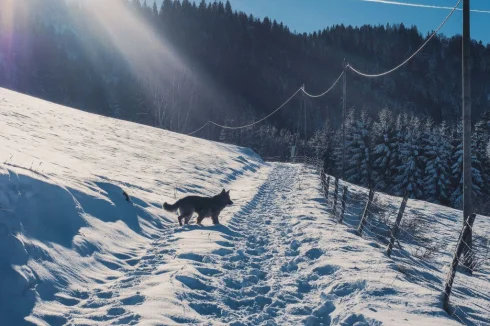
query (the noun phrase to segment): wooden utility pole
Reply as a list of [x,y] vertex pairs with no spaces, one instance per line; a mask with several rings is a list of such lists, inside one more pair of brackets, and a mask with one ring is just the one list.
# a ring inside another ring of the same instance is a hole
[[374,190],[372,189],[369,190],[368,200],[367,202],[360,221],[357,231],[359,235],[362,235],[363,230],[368,216],[369,214],[370,203],[373,201],[374,197]]
[[[304,163],[306,163],[306,151],[307,137],[307,133],[306,108],[306,96],[303,91],[302,93],[300,103],[300,107],[302,107],[304,111],[304,144],[303,149]],[[299,125],[300,121],[298,118],[298,137],[299,135]],[[304,91],[305,87],[304,82],[302,85],[302,88]]]
[[403,199],[395,222],[391,230],[391,234],[389,243],[387,249],[387,256],[390,257],[396,238],[398,235],[399,229],[404,212],[408,199],[408,194],[406,194]]
[[[471,163],[471,93],[470,70],[470,0],[463,0],[463,31],[462,54],[462,69],[463,87],[462,94],[463,100],[462,104],[463,114],[463,216],[465,226],[469,217],[473,213],[472,200],[472,186]],[[467,232],[467,238],[463,241],[468,245],[463,254],[467,258],[464,262],[464,267],[470,267],[472,263],[472,256],[470,253],[472,249],[472,233],[471,230]]]
[[449,300],[452,289],[453,284],[456,274],[459,261],[466,247],[467,247],[463,240],[471,231],[476,215],[471,213],[464,225],[460,235],[450,268],[449,272],[446,279],[444,292],[443,293],[443,306],[444,310],[450,314],[452,313],[450,311]]
[[343,76],[343,96],[342,117],[342,175],[341,179],[345,180],[345,122],[346,102],[346,62],[344,58],[343,67],[344,71]]
[[[304,131],[305,135],[304,148],[305,164],[306,162],[306,157],[307,139],[307,116],[306,112],[307,106],[306,99],[306,95],[303,95],[303,100],[304,118]],[[304,88],[304,85],[303,86]]]

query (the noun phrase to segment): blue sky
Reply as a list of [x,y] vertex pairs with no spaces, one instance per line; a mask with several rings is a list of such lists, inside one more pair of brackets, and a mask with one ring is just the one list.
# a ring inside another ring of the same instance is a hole
[[[408,26],[416,25],[423,34],[435,30],[448,14],[449,10],[445,9],[423,8],[371,2],[367,2],[360,0],[230,0],[233,9],[250,13],[257,17],[263,18],[267,16],[288,25],[292,31],[303,32],[312,32],[335,24],[358,25],[370,24],[403,23]],[[472,38],[485,43],[490,43],[490,4],[490,0],[471,0],[471,9],[485,10],[489,13],[482,13],[472,12],[471,32]],[[456,11],[441,31],[445,35],[450,36],[461,33],[462,23],[462,11]],[[458,0],[392,0],[390,2],[401,1],[409,3],[433,6],[454,7]]]

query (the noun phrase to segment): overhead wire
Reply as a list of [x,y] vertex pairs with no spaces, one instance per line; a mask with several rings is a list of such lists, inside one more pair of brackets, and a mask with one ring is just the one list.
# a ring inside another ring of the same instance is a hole
[[375,78],[387,75],[397,70],[402,67],[406,64],[425,48],[426,45],[431,41],[433,37],[437,35],[437,34],[446,23],[452,15],[458,8],[462,1],[463,0],[459,0],[457,3],[447,16],[439,26],[421,46],[409,57],[404,61],[397,66],[385,72],[376,74],[370,74],[362,72],[356,69],[349,64],[346,67],[361,76],[369,78]]
[[294,98],[299,92],[303,92],[307,96],[312,98],[316,98],[324,96],[330,92],[337,84],[343,75],[344,75],[345,71],[343,71],[330,87],[325,91],[321,94],[315,95],[309,93],[305,90],[303,85],[299,88],[283,103],[276,109],[266,116],[261,119],[245,125],[239,126],[228,126],[217,123],[211,120],[209,120],[203,125],[194,131],[186,134],[188,135],[192,135],[198,132],[208,125],[214,125],[220,128],[234,130],[248,128],[261,122],[267,119],[276,113],[280,110]]

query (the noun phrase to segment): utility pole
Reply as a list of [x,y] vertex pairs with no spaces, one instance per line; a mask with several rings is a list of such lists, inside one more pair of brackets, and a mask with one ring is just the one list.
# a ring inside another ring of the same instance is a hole
[[[470,0],[463,0],[463,31],[462,54],[462,69],[463,87],[462,94],[463,100],[462,104],[463,114],[463,214],[464,224],[465,226],[470,216],[473,212],[472,201],[472,186],[471,163],[471,94],[470,71]],[[470,268],[472,264],[472,232],[470,230],[466,239],[464,239],[467,246],[463,253],[465,258],[464,261],[464,266]]]
[[303,95],[303,100],[304,118],[304,124],[305,142],[305,146],[306,148],[307,138],[307,121],[306,116],[307,118],[306,109],[307,106],[306,101],[306,97],[307,96]]
[[[302,94],[302,104],[304,112],[304,146],[303,151],[304,159],[304,163],[306,163],[306,156],[307,138],[307,129],[306,110],[306,96],[303,92]],[[302,86],[302,87],[304,91],[305,86],[304,83]]]
[[342,174],[341,178],[345,181],[345,122],[346,102],[346,67],[347,67],[345,59],[344,58],[343,65],[343,71],[344,69],[343,78],[343,96],[342,117]]

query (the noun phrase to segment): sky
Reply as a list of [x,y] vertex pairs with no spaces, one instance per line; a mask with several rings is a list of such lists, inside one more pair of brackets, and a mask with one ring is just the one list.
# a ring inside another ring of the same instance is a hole
[[[333,25],[342,23],[346,25],[360,26],[366,24],[376,25],[389,23],[391,24],[403,22],[406,26],[416,25],[423,34],[435,30],[451,10],[447,9],[430,8],[430,6],[449,7],[453,8],[458,0],[339,0],[229,0],[234,10],[242,11],[260,18],[267,17],[281,21],[293,31],[302,32],[312,32]],[[471,12],[471,37],[486,44],[490,42],[490,0],[471,0],[471,10],[489,11],[485,13],[479,12]],[[462,33],[462,11],[456,11],[440,32],[448,36]],[[396,4],[392,3],[401,1],[411,4],[411,6]]]

